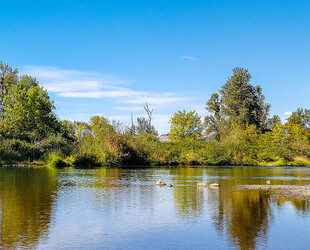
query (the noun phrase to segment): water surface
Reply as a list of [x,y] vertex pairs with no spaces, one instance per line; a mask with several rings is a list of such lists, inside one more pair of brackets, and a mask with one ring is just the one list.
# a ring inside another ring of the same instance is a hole
[[[284,199],[263,191],[234,190],[233,186],[241,184],[266,184],[267,179],[273,184],[310,184],[310,168],[268,167],[200,167],[151,168],[104,168],[83,170],[42,168],[25,168],[1,167],[0,172],[0,247],[5,248],[72,249],[205,249],[223,249],[227,248],[246,249],[310,249],[310,202],[300,200]],[[217,182],[222,186],[218,189],[197,188],[196,183],[202,181],[210,183]],[[165,187],[159,188],[154,185],[158,180],[173,184],[173,188]]]

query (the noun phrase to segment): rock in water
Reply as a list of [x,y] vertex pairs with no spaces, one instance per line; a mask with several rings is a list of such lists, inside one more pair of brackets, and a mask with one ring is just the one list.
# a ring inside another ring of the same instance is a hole
[[161,186],[165,186],[167,184],[164,182],[159,180],[156,184],[156,185]]
[[173,185],[171,184],[167,184],[167,187],[173,187]]
[[217,183],[214,183],[210,184],[210,187],[215,188],[221,187],[219,186],[221,185]]
[[197,187],[206,187],[209,185],[205,182],[199,182],[198,184],[197,182]]

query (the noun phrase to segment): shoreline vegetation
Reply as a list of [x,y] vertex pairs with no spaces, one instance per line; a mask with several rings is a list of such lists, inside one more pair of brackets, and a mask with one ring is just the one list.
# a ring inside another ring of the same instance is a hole
[[278,115],[270,115],[271,104],[266,103],[260,86],[251,86],[251,76],[247,69],[241,68],[233,69],[232,74],[221,87],[218,93],[214,93],[206,102],[206,117],[201,117],[194,111],[177,111],[170,119],[170,129],[167,142],[160,141],[156,129],[153,125],[152,120],[153,111],[146,102],[144,108],[146,113],[145,117],[139,117],[130,125],[126,125],[114,120],[110,121],[102,116],[93,116],[89,122],[60,120],[56,116],[54,103],[50,98],[47,91],[41,86],[35,77],[24,75],[20,76],[17,70],[0,61],[0,164],[45,164],[57,168],[67,167],[84,168],[100,166],[115,166],[142,165],[159,166],[170,165],[243,166],[310,166],[310,109],[299,108],[283,123]]

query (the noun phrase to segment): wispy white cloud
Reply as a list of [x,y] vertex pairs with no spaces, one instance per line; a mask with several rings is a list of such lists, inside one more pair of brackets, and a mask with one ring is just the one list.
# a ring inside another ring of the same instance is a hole
[[131,89],[122,87],[123,85],[127,85],[131,82],[122,78],[106,74],[102,74],[72,70],[65,70],[54,67],[36,66],[25,66],[22,70],[22,74],[29,74],[38,78],[43,86],[50,92],[53,92],[60,97],[75,98],[119,98],[119,102],[126,104],[126,108],[122,110],[131,109],[128,104],[138,105],[136,104],[143,104],[147,102],[152,105],[164,105],[189,100],[189,98],[176,96],[176,93],[155,93],[143,91],[138,91]]
[[34,76],[39,79],[41,83],[48,91],[53,92],[57,92],[61,93],[65,92],[94,91],[99,91],[104,88],[109,89],[126,84],[130,83],[130,81],[108,74],[103,74],[73,70],[68,70],[60,69],[56,67],[42,66],[24,66],[21,71],[22,74],[28,74]]
[[[191,97],[189,93],[167,92],[152,92],[140,90],[135,90],[129,87],[133,82],[124,79],[120,77],[107,74],[103,74],[73,70],[65,70],[54,67],[34,66],[24,66],[21,71],[22,74],[28,74],[36,77],[47,90],[55,95],[60,110],[64,109],[65,115],[61,116],[64,119],[82,120],[87,121],[92,115],[99,115],[108,116],[109,119],[114,119],[119,120],[124,123],[130,124],[131,117],[130,113],[134,113],[134,117],[141,116],[146,116],[143,107],[146,102],[154,109],[154,125],[160,132],[167,132],[169,129],[168,121],[175,111],[179,109],[186,109],[193,110],[193,107],[201,109],[201,106],[194,107],[195,102],[200,101],[194,93]],[[68,108],[69,105],[63,105],[60,103],[71,103],[72,108]],[[186,57],[183,59],[191,60],[196,59],[192,57]],[[70,100],[60,99],[56,97],[67,98],[71,98]],[[113,114],[110,118],[107,114]],[[85,105],[82,109],[81,105]],[[91,105],[91,107],[86,106]]]
[[110,98],[125,97],[138,96],[143,95],[147,95],[147,93],[146,92],[138,91],[133,91],[129,89],[118,89],[120,90],[106,91],[91,91],[81,92],[83,91],[77,92],[62,92],[58,94],[58,95],[62,97],[81,98]]
[[55,80],[59,81],[64,80],[68,80],[73,78],[84,79],[92,78],[94,76],[98,76],[99,74],[87,72],[72,70],[66,70],[60,69],[56,67],[46,66],[24,66],[21,73],[24,74],[30,74],[34,75],[39,78],[44,79],[51,81]]
[[181,56],[182,59],[192,61],[198,61],[198,58],[191,56]]
[[284,114],[285,116],[289,116],[293,114],[292,113],[291,111],[285,111]]
[[152,105],[156,105],[160,104],[163,105],[180,102],[189,100],[192,98],[184,97],[177,97],[159,96],[160,95],[156,96],[149,95],[147,96],[143,96],[133,97],[132,99],[128,99],[123,101],[124,103],[135,104],[142,104],[147,103]]

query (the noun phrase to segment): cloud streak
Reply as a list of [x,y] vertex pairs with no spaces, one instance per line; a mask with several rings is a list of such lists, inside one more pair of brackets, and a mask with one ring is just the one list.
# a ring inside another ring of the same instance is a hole
[[117,99],[118,104],[122,104],[125,106],[118,105],[115,109],[124,111],[141,110],[137,108],[137,104],[143,106],[146,102],[158,108],[163,108],[169,105],[185,102],[194,98],[191,98],[182,96],[176,93],[164,93],[139,91],[124,87],[124,85],[128,85],[132,82],[119,77],[107,74],[103,74],[73,70],[60,69],[56,67],[36,66],[26,66],[22,68],[22,74],[27,74],[32,75],[38,78],[40,82],[49,92],[53,92],[57,96],[65,98],[86,98],[97,99],[110,98]]
[[42,85],[49,91],[54,92],[61,92],[94,91],[98,91],[103,88],[107,88],[107,89],[126,84],[130,83],[129,81],[124,79],[107,74],[103,74],[73,70],[68,70],[60,69],[56,67],[40,66],[26,66],[22,68],[21,74],[27,74],[32,75],[36,77],[40,80]]
[[67,91],[69,92],[62,92],[58,94],[58,95],[62,97],[81,98],[112,98],[123,97],[140,96],[147,95],[147,93],[146,92],[138,91],[133,91],[129,89],[119,89],[121,90],[107,91],[99,91],[73,92]]
[[128,99],[123,101],[124,103],[133,104],[142,104],[147,102],[148,103],[154,105],[163,105],[180,102],[189,100],[192,98],[182,97],[178,97],[160,96],[155,96],[150,95],[146,96],[143,96],[135,97],[131,99]]
[[198,61],[198,58],[191,56],[181,56],[182,59],[190,61]]

